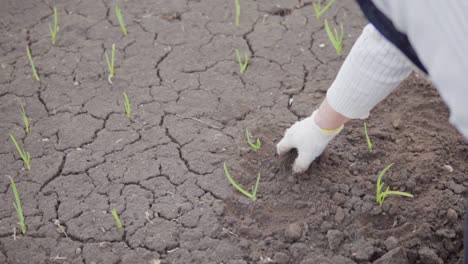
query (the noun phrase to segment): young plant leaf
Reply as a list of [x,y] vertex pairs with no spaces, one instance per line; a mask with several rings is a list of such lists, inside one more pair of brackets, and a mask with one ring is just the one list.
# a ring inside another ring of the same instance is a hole
[[123,93],[124,99],[124,103],[126,115],[129,120],[131,117],[131,106],[129,98],[125,92]]
[[382,179],[385,174],[394,164],[393,162],[386,167],[382,170],[378,176],[376,188],[376,201],[379,205],[381,208],[383,205],[384,201],[386,197],[392,195],[396,195],[408,197],[415,197],[411,194],[406,192],[396,191],[392,191],[391,192],[390,187],[387,187],[385,191],[383,193],[382,191],[384,184],[382,181]]
[[236,14],[235,21],[236,27],[239,27],[240,25],[240,3],[239,1],[241,0],[235,0],[235,6]]
[[29,171],[31,170],[30,159],[30,153],[25,151],[25,150],[20,147],[15,138],[12,134],[9,134],[10,138],[14,144],[16,148],[28,170]]
[[20,103],[21,111],[20,111],[23,121],[25,128],[25,130],[26,134],[30,134],[30,129],[29,120],[27,116],[23,105],[21,101],[19,101]]
[[19,222],[22,232],[23,235],[26,235],[26,228],[24,216],[21,202],[16,186],[15,182],[11,176],[7,176],[10,178],[12,190],[15,198],[15,202],[13,204],[14,207],[17,212]]
[[125,23],[123,17],[121,13],[121,9],[120,8],[116,3],[115,8],[115,12],[119,23],[122,31],[125,36],[127,35],[127,31]]
[[247,191],[241,186],[232,178],[230,174],[226,163],[224,163],[224,168],[225,174],[228,179],[233,186],[244,195],[249,198],[253,201],[255,202],[257,198],[257,193],[260,177],[260,173],[258,174],[255,186],[252,186],[252,193],[250,193]]
[[54,24],[53,28],[49,23],[49,28],[52,44],[53,45],[57,44],[56,43],[56,39],[57,33],[59,29],[58,24],[58,15],[57,8],[55,7],[53,8],[54,12]]
[[261,146],[261,142],[259,138],[257,138],[255,145],[252,140],[252,136],[248,130],[247,128],[246,130],[246,135],[248,143],[251,148],[254,152],[258,152],[260,150]]
[[373,148],[373,144],[370,139],[368,132],[367,124],[365,122],[364,124],[364,128],[365,136],[368,147],[369,154],[370,153],[372,153]]
[[108,56],[106,51],[105,54],[105,55],[108,68],[109,73],[108,77],[108,81],[111,85],[112,83],[112,79],[115,75],[114,69],[115,53],[115,44],[112,45],[111,59],[110,60]]
[[325,29],[330,40],[338,55],[341,56],[342,52],[342,45],[344,37],[344,31],[343,26],[344,25],[340,24],[340,28],[341,30],[339,34],[336,29],[335,27],[334,32],[333,34],[332,30],[331,30],[327,20],[325,19],[324,23],[325,25]]
[[114,210],[113,208],[112,212],[112,216],[113,216],[116,223],[116,225],[118,229],[122,229],[123,227],[123,226],[120,219],[118,214],[115,208]]
[[27,53],[27,56],[31,66],[33,75],[36,80],[39,81],[40,81],[40,78],[39,77],[33,61],[31,53],[29,46],[28,45],[26,49]]
[[244,63],[242,60],[239,52],[238,49],[235,49],[237,57],[237,60],[240,67],[240,73],[243,74],[246,70],[248,66],[249,60],[248,55],[244,53],[245,57]]
[[334,4],[335,0],[330,0],[322,9],[322,0],[318,0],[317,2],[314,1],[312,2],[313,6],[316,16],[317,19],[321,19],[319,18]]

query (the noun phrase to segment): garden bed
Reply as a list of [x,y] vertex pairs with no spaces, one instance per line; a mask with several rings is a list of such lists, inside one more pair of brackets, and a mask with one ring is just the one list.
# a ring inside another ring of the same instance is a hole
[[[354,1],[337,1],[324,16],[334,28],[343,23],[345,35],[342,56],[338,56],[329,41],[321,20],[316,19],[311,1],[241,1],[240,27],[236,27],[234,1],[204,0],[152,0],[119,2],[128,32],[128,36],[123,35],[114,12],[114,1],[61,1],[5,0],[0,11],[0,143],[0,263],[325,263],[336,264],[359,263],[462,263],[463,193],[468,183],[468,145],[448,122],[448,110],[434,88],[420,75],[414,74],[372,112],[367,123],[375,151],[368,153],[362,121],[352,121],[304,175],[292,175],[290,167],[295,153],[283,159],[277,158],[275,145],[292,123],[311,114],[321,101],[366,22]],[[389,197],[381,208],[375,201],[375,186],[378,173],[390,163],[396,163],[383,179],[391,188],[412,193],[415,198]],[[233,178],[244,186],[254,185],[257,174],[261,174],[257,201],[253,202],[235,190],[224,175],[223,162],[228,164]],[[9,177],[13,176],[22,202],[28,235],[21,235]],[[31,171],[26,170],[15,146],[10,142],[9,133],[14,134],[20,145],[31,154]],[[109,84],[105,53],[110,54],[112,44],[116,44],[115,75]],[[51,45],[48,24],[53,22],[53,6],[57,7],[59,28],[56,45]],[[250,149],[245,137],[245,128],[262,141],[262,148],[256,153]],[[235,50],[250,57],[245,73],[240,74]],[[30,122],[31,132],[26,134],[20,112],[19,100],[23,103]],[[25,47],[30,47],[40,81],[34,80]],[[125,113],[123,92],[128,95],[132,106],[130,118]],[[117,228],[111,209],[118,212],[124,228]]]

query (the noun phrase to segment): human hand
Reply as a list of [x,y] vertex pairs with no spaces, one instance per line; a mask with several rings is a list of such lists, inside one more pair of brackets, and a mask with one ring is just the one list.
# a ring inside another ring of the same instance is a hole
[[316,159],[320,155],[331,140],[342,130],[343,126],[341,126],[337,129],[333,131],[330,131],[322,129],[316,124],[315,117],[318,111],[316,110],[311,116],[297,122],[287,129],[284,136],[277,145],[277,149],[278,155],[282,156],[288,152],[293,148],[296,148],[298,152],[298,156],[296,159],[292,168],[294,173],[302,173],[306,171],[310,165],[312,161]]

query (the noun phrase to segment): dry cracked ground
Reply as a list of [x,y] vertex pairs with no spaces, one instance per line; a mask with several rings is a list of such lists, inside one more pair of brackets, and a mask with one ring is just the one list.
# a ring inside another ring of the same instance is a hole
[[[289,159],[279,160],[275,153],[275,145],[286,128],[299,119],[309,115],[324,97],[340,66],[366,22],[353,0],[338,1],[325,16],[330,21],[345,24],[344,56],[336,56],[323,29],[323,22],[314,18],[311,1],[241,0],[241,21],[239,29],[234,26],[234,1],[204,0],[159,0],[119,1],[130,34],[123,37],[114,13],[114,1],[70,0],[64,1],[0,0],[0,263],[306,263],[322,264],[411,263],[462,263],[462,194],[468,183],[468,146],[448,123],[448,112],[437,93],[426,80],[415,74],[373,112],[368,124],[376,150],[369,155],[363,135],[362,121],[352,121],[305,175],[291,175]],[[391,161],[396,163],[384,180],[393,188],[414,193],[415,199],[389,198],[381,209],[374,202],[376,174]],[[254,203],[237,193],[225,178],[222,166],[226,160],[235,179],[246,186],[252,185],[258,172],[262,174],[258,201]],[[22,200],[28,232],[26,237],[20,234],[9,181],[6,175],[14,176]],[[104,54],[114,42],[116,46],[116,75],[112,85],[108,83]],[[11,132],[32,156],[32,171],[27,171],[8,136]],[[51,46],[48,29],[53,17],[52,6],[59,8],[59,29],[57,46]],[[249,150],[243,133],[246,128],[263,141],[263,147],[258,154]],[[235,56],[235,48],[251,57],[247,72],[241,76]],[[19,100],[24,103],[31,122],[31,134],[25,135],[19,109]],[[34,81],[25,51],[26,44],[30,46],[41,80]],[[131,121],[125,117],[122,92],[129,94],[133,109]],[[117,230],[110,211],[115,208],[120,215],[125,230]]]

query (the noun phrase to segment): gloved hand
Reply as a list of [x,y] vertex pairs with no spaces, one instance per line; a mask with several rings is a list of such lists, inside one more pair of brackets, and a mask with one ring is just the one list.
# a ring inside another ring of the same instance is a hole
[[341,126],[337,129],[333,131],[330,131],[322,129],[316,124],[315,120],[316,110],[311,116],[295,123],[290,128],[286,130],[285,135],[277,145],[277,149],[278,155],[282,156],[288,152],[293,148],[296,148],[298,152],[298,156],[295,161],[292,169],[294,173],[302,173],[306,171],[310,165],[312,161],[320,155],[331,140],[342,130],[343,126]]

